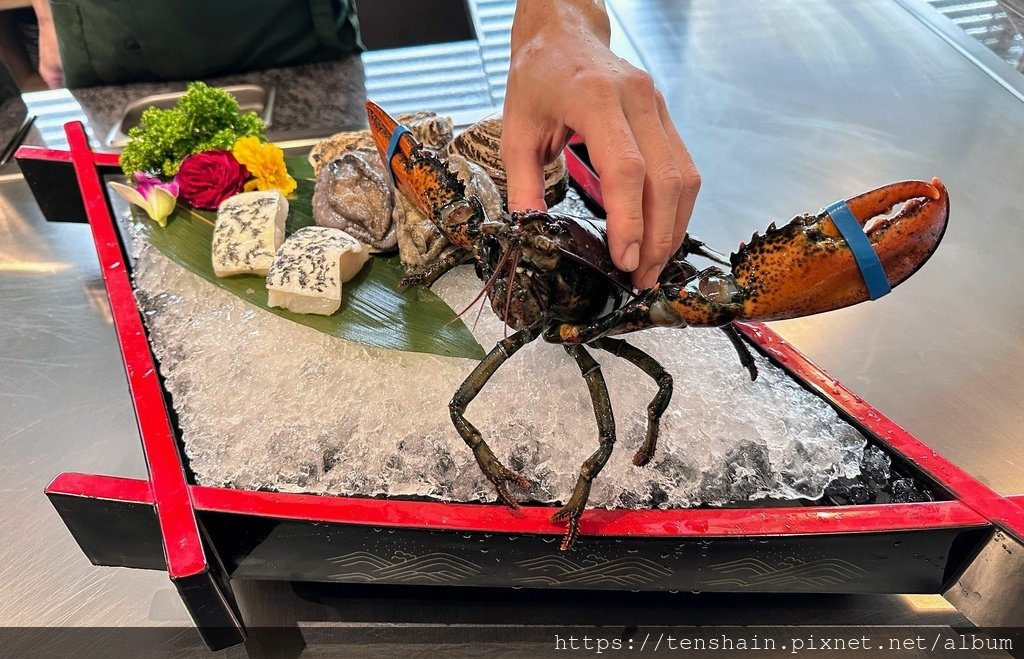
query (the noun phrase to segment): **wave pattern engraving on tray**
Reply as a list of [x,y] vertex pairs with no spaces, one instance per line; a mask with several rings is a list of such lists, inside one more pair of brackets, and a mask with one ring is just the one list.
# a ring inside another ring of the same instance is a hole
[[714,565],[708,565],[707,569],[730,577],[705,581],[705,586],[764,587],[817,587],[856,582],[868,574],[865,570],[845,560],[830,558],[807,562],[789,556],[778,567],[773,567],[762,561],[754,558],[745,558]]
[[333,578],[370,582],[449,584],[457,583],[482,572],[480,566],[461,558],[446,553],[433,553],[417,556],[398,551],[390,561],[365,551],[357,551],[327,560],[345,571],[330,575]]
[[551,555],[518,562],[516,566],[531,572],[536,572],[535,576],[520,577],[514,580],[516,584],[546,586],[591,585],[605,584],[620,586],[634,586],[648,583],[671,576],[672,572],[655,562],[642,558],[626,557],[609,560],[598,558],[592,555],[588,557],[586,565],[580,565],[561,556]]

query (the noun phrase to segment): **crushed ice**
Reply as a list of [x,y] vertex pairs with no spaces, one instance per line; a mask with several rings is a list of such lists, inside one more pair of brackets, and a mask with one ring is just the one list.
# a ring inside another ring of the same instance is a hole
[[[206,282],[137,240],[136,291],[178,418],[190,467],[200,485],[324,494],[418,496],[457,501],[494,500],[494,493],[450,422],[447,403],[475,363],[469,360],[375,349],[333,338],[263,311]],[[758,354],[759,379],[752,383],[725,335],[715,329],[651,330],[633,334],[628,340],[659,360],[675,378],[675,394],[663,419],[658,451],[648,467],[634,468],[630,459],[643,440],[647,406],[657,389],[652,380],[629,363],[600,351],[592,351],[605,374],[617,421],[618,443],[610,461],[593,486],[590,505],[613,507],[676,507],[771,498],[819,498],[831,481],[858,476],[866,440],[824,403]],[[535,483],[520,499],[544,502],[562,501],[571,492],[582,461],[596,449],[597,429],[587,389],[574,361],[560,347],[537,341],[521,350],[492,379],[466,412],[502,461]],[[470,267],[462,267],[440,280],[434,290],[455,309],[462,309],[482,286]],[[473,333],[487,350],[505,334],[501,323],[487,308]]]

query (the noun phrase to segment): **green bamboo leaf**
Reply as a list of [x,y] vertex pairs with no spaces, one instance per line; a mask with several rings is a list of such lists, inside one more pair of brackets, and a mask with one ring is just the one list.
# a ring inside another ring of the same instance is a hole
[[[299,314],[268,306],[265,279],[260,276],[217,277],[213,272],[211,250],[215,213],[196,210],[179,205],[168,219],[167,227],[162,229],[148,218],[142,210],[132,206],[133,218],[151,245],[183,267],[213,284],[266,311],[339,338],[381,348],[467,358],[481,359],[485,352],[462,321],[446,303],[426,288],[419,286],[398,290],[397,283],[406,274],[397,256],[372,258],[354,279],[344,285],[340,311],[330,316]],[[289,235],[300,228],[314,224],[311,206],[313,184],[311,166],[305,179],[302,169],[295,170],[298,188],[289,200],[289,214],[286,231]]]
[[314,169],[307,156],[303,155],[301,156],[290,156],[285,158],[286,165],[289,172],[296,180],[306,180],[315,181]]

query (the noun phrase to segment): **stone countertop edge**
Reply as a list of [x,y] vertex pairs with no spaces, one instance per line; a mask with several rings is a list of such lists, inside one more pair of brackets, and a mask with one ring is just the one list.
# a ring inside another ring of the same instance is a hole
[[[366,125],[364,105],[366,95],[362,61],[357,53],[339,60],[287,67],[273,68],[217,77],[197,78],[213,86],[253,84],[275,89],[271,129],[267,130],[271,142],[300,137],[326,136],[338,131]],[[184,90],[189,81],[167,81],[91,87],[68,90],[82,107],[87,121],[98,142],[93,148],[106,151],[114,150],[105,144],[111,130],[120,120],[127,105],[149,95]],[[34,130],[24,144],[40,146],[44,145],[39,132]]]

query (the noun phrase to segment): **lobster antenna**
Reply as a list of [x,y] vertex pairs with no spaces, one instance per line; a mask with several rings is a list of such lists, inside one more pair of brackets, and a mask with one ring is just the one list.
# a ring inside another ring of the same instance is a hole
[[478,323],[481,317],[483,308],[486,306],[486,300],[481,302],[478,308],[478,311],[475,318],[472,326],[471,331],[475,331]]
[[[446,325],[453,323],[473,307],[484,295],[488,293],[507,262],[511,252],[506,252],[500,260],[491,276],[477,294],[468,304],[468,305],[452,318]],[[481,303],[481,312],[483,307]],[[479,320],[479,312],[477,318]]]
[[484,295],[487,291],[487,284],[485,284],[469,303],[449,321],[449,324],[453,322],[462,316],[474,306]]
[[506,285],[507,290],[506,299],[506,303],[504,311],[504,337],[507,338],[508,334],[508,322],[509,308],[511,303],[512,291],[512,281],[522,254],[522,249],[519,249],[512,260],[509,269],[509,276]]

